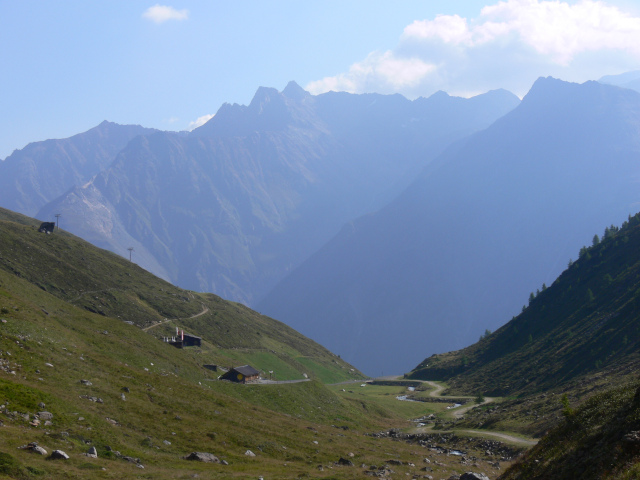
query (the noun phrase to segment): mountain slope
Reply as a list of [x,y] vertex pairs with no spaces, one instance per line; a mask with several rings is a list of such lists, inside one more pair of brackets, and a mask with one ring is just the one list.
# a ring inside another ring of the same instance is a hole
[[[396,416],[366,403],[346,401],[316,381],[284,385],[239,385],[215,380],[218,374],[201,367],[212,360],[214,349],[244,361],[252,350],[258,350],[264,359],[304,355],[308,374],[330,370],[339,374],[345,364],[327,351],[283,325],[217,297],[186,292],[157,279],[125,259],[96,248],[60,230],[48,235],[37,232],[38,221],[1,209],[0,214],[0,354],[0,475],[17,479],[44,478],[163,478],[215,476],[221,478],[268,476],[274,478],[317,474],[317,465],[331,466],[354,449],[359,461],[382,464],[390,448],[403,459],[410,458],[411,447],[363,435],[363,431],[389,428],[390,422],[404,423]],[[197,326],[189,323],[194,312],[200,312],[203,304],[210,310],[197,319],[207,318],[211,330],[222,324],[225,329],[212,338],[203,331],[203,346],[178,350],[136,326],[160,320],[167,315],[183,317],[172,321],[194,334]],[[184,458],[193,452],[212,452],[226,464],[191,462]],[[332,473],[335,478],[352,478],[355,470],[337,467]],[[71,456],[66,462],[46,458],[56,448]],[[46,457],[20,447],[32,442],[47,450]],[[97,459],[85,455],[90,447],[97,449]]]
[[[302,372],[314,376],[315,371],[335,381],[358,377],[356,372],[330,352],[281,323],[260,315],[244,306],[226,301],[212,294],[196,294],[179,289],[152,275],[124,258],[99,249],[63,231],[48,235],[37,232],[35,221],[0,208],[0,222],[1,228],[0,268],[71,305],[102,316],[129,322],[138,327],[152,327],[163,324],[149,331],[155,336],[170,335],[177,325],[208,342],[201,351],[203,363],[215,363],[229,366],[246,359],[257,353],[263,353],[267,365],[291,357],[287,369],[296,378],[302,378]],[[298,357],[308,359],[307,365],[303,366],[293,360]],[[239,356],[233,351],[243,347],[246,357]],[[256,368],[267,370],[258,364]]]
[[[348,224],[333,240],[280,283],[257,307],[322,343],[369,374],[406,371],[428,353],[455,350],[476,340],[484,330],[497,328],[518,311],[530,292],[545,282],[550,283],[562,270],[570,256],[590,239],[599,226],[621,221],[636,210],[640,172],[640,93],[592,82],[576,85],[549,78],[538,80],[520,105],[488,128],[453,146],[431,164],[404,193],[378,212]],[[390,359],[379,354],[386,351],[400,352]]]
[[609,372],[609,380],[613,382],[613,377],[628,374],[629,369],[624,367],[640,362],[637,346],[640,339],[640,325],[637,313],[640,300],[640,213],[626,221],[621,229],[608,227],[602,241],[589,248],[583,248],[579,259],[563,272],[552,285],[533,295],[527,308],[520,314],[495,332],[471,346],[461,350],[427,358],[408,375],[412,378],[444,379],[453,391],[461,389],[484,392],[488,395],[511,396],[544,392],[565,385],[579,377],[592,375],[604,368],[618,373]]
[[468,100],[439,95],[437,99],[422,99],[412,102],[400,96],[333,94],[312,96],[292,82],[281,92],[268,88],[259,88],[249,106],[224,104],[209,122],[186,136],[162,133],[137,138],[121,151],[114,163],[87,185],[80,186],[41,209],[37,216],[49,219],[53,213],[63,213],[67,229],[111,251],[124,252],[129,246],[135,249],[136,261],[151,271],[179,285],[199,291],[213,291],[225,297],[252,304],[285,275],[336,233],[345,221],[378,208],[403,189],[424,165],[449,143],[489,124],[520,101],[507,91],[496,91]]
[[578,409],[565,410],[565,420],[541,440],[526,456],[500,476],[500,480],[525,480],[540,479],[549,480],[573,478],[600,480],[630,480],[636,478],[640,471],[638,450],[640,422],[640,390],[637,381],[626,385],[609,390],[593,397]]
[[84,184],[100,171],[108,167],[120,150],[135,136],[151,133],[156,130],[133,125],[120,125],[105,121],[94,128],[66,139],[43,141],[29,144],[21,150],[16,150],[0,164],[0,206],[32,216],[43,206],[56,198],[74,186]]

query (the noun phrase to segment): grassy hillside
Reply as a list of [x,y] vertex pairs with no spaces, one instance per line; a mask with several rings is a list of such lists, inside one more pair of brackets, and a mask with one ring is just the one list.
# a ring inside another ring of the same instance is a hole
[[491,395],[516,395],[542,392],[605,369],[619,370],[622,375],[627,370],[619,367],[638,361],[638,343],[640,339],[640,321],[638,314],[640,303],[640,216],[635,215],[619,229],[614,227],[608,228],[602,241],[598,240],[594,246],[582,249],[578,260],[570,265],[551,286],[531,295],[529,305],[523,308],[523,312],[498,330],[466,349],[429,357],[408,375],[413,378],[446,379],[454,392],[464,384],[466,390],[475,390]]
[[[36,232],[37,221],[0,210],[0,478],[25,479],[52,478],[360,478],[365,471],[403,476],[416,474],[423,458],[429,458],[428,471],[447,477],[468,470],[468,459],[451,465],[444,450],[427,451],[413,441],[398,441],[397,436],[369,434],[413,425],[408,419],[433,413],[428,403],[395,406],[395,388],[385,392],[358,387],[357,393],[339,386],[328,388],[320,382],[362,378],[360,373],[320,346],[278,322],[219,297],[180,290],[148,274],[129,261],[96,248],[62,231],[47,235]],[[205,363],[236,365],[248,362],[265,371],[274,370],[277,378],[311,376],[312,381],[275,385],[240,385],[216,380],[216,373],[201,367]],[[203,338],[203,347],[177,349],[157,338],[177,326]],[[465,451],[475,459],[473,470],[496,474],[493,458],[484,458],[485,443],[465,442]],[[52,460],[21,447],[35,441],[49,453],[58,448],[70,456],[69,460]],[[210,452],[228,464],[210,464],[185,460],[191,452]],[[96,447],[98,458],[85,456],[90,447]],[[339,458],[348,459],[353,465],[338,465]]]
[[620,229],[612,226],[606,229],[602,240],[595,238],[593,246],[582,248],[578,260],[571,263],[552,285],[531,294],[529,303],[519,315],[495,332],[484,336],[475,344],[462,350],[430,356],[407,376],[418,379],[446,380],[449,387],[447,394],[475,393],[506,398],[499,404],[475,409],[454,424],[459,428],[476,428],[513,431],[540,437],[560,422],[561,397],[566,394],[571,402],[576,405],[609,388],[627,383],[640,366],[638,343],[640,339],[640,320],[637,313],[640,306],[640,215],[628,219]]
[[189,355],[197,355],[199,362],[231,366],[249,363],[264,372],[273,371],[277,379],[284,380],[303,378],[303,373],[328,383],[363,378],[361,374],[327,350],[282,323],[261,315],[239,304],[226,301],[214,295],[184,291],[150,274],[125,258],[94,247],[90,244],[62,231],[49,235],[36,232],[39,222],[0,208],[0,269],[25,280],[30,288],[34,286],[70,304],[100,315],[125,321],[142,328],[152,327],[146,331],[158,338],[175,333],[175,326],[204,339],[203,348],[190,349]]
[[576,411],[569,404],[564,413],[565,417],[561,424],[547,435],[519,462],[502,475],[500,480],[549,480],[574,478],[600,480],[628,480],[640,478],[640,465],[637,460],[640,455],[640,389],[637,381],[592,397]]

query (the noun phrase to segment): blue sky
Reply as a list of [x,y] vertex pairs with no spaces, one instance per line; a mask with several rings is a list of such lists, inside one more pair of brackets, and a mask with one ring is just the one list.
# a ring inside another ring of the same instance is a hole
[[86,130],[105,120],[169,130],[187,130],[198,119],[215,113],[224,102],[247,104],[259,86],[282,88],[292,79],[315,94],[330,90],[361,92],[400,93],[412,99],[442,89],[452,94],[468,96],[497,88],[507,88],[522,97],[537,77],[551,75],[571,81],[597,79],[604,75],[640,69],[640,2],[633,0],[592,1],[526,0],[482,1],[431,0],[391,2],[371,0],[323,1],[137,1],[0,1],[0,159],[33,141],[67,137]]

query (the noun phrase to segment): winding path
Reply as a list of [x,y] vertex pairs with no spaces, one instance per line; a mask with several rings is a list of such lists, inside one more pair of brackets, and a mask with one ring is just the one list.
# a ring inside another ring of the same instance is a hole
[[196,314],[189,317],[183,318],[166,318],[162,321],[147,327],[141,329],[146,332],[151,329],[163,324],[170,322],[170,321],[185,320],[193,319],[201,316],[209,312],[209,308],[203,303],[202,305],[203,309],[202,311]]
[[[495,437],[512,442],[532,446],[537,444],[539,440],[528,439],[499,432],[494,432],[486,430],[460,430],[453,431],[470,433],[486,437],[487,436]],[[459,395],[455,396],[444,396],[440,394],[446,387],[433,381],[417,380],[423,383],[427,384],[433,388],[429,393],[430,397],[458,399],[465,398],[472,399],[476,397]],[[496,399],[492,397],[485,397],[483,404],[473,404],[469,406],[455,409],[450,412],[454,418],[459,419],[470,410],[479,406],[495,401]],[[390,377],[385,377],[384,380],[394,380]],[[423,429],[430,430],[431,426]],[[399,377],[394,378],[399,380]]]

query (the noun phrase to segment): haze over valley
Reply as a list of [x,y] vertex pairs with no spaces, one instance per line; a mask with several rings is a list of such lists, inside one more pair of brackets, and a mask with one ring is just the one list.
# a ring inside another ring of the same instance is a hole
[[184,5],[82,4],[0,6],[4,52],[2,135],[0,139],[0,438],[0,476],[11,478],[430,478],[453,480],[594,478],[632,480],[640,475],[640,385],[637,378],[640,314],[640,8],[623,0],[533,0],[422,2],[411,0],[394,7],[368,2],[204,4],[187,0]]

